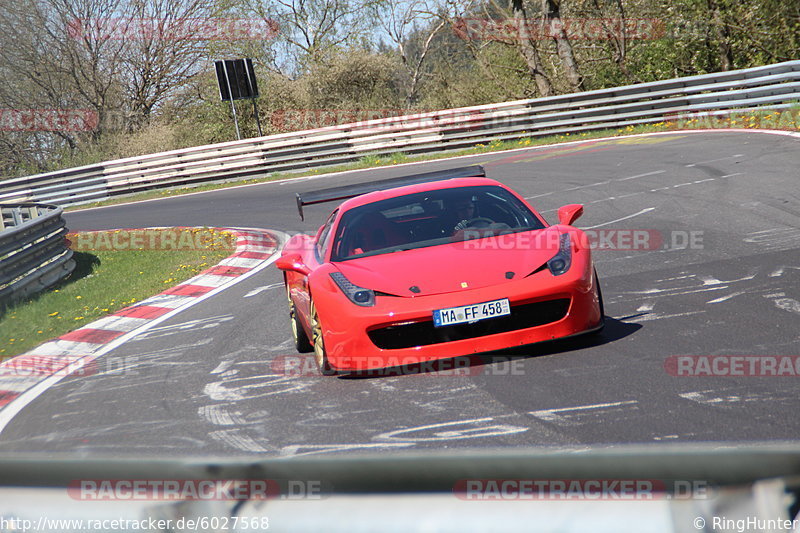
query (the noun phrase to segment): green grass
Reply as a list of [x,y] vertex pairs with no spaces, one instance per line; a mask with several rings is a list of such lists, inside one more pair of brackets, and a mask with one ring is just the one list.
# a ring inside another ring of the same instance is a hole
[[92,321],[161,292],[216,264],[232,252],[218,248],[205,250],[109,250],[73,253],[77,266],[73,273],[59,285],[0,311],[0,360],[23,353],[50,339],[79,328]]
[[614,137],[656,132],[679,132],[685,130],[730,127],[800,130],[800,107],[778,113],[774,111],[763,111],[734,114],[723,120],[682,120],[677,123],[669,122],[630,126],[624,128],[600,130],[575,134],[565,134],[536,137],[527,137],[505,141],[493,141],[488,144],[477,144],[472,147],[448,152],[418,155],[408,155],[402,152],[387,154],[367,154],[357,162],[328,167],[292,172],[274,172],[262,178],[220,183],[211,183],[194,186],[151,191],[109,199],[79,206],[66,207],[66,210],[75,210],[149,199],[176,196],[191,193],[214,190],[247,184],[262,183],[283,179],[349,171],[408,163],[447,159],[457,157],[554,144],[577,140],[588,140],[605,137]]

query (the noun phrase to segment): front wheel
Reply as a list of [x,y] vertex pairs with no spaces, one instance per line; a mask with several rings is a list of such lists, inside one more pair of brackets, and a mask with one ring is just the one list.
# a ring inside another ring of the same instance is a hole
[[288,284],[286,284],[286,290],[289,308],[290,323],[293,339],[296,349],[300,353],[309,353],[314,349],[299,319],[294,302],[292,300]]
[[322,331],[322,325],[315,305],[312,299],[310,309],[312,337],[313,348],[317,365],[322,374],[328,376],[335,375],[337,372],[330,366],[324,345],[324,341]]
[[594,270],[594,282],[596,285],[599,304],[600,320],[597,331],[596,329],[594,333],[597,334],[601,334],[605,326],[605,321],[604,306],[602,292],[597,275],[596,270]]

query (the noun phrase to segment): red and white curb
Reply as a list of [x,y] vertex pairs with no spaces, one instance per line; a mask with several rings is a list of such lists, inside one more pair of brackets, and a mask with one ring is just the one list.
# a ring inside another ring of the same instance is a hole
[[148,329],[178,313],[236,284],[272,264],[278,257],[278,252],[289,237],[279,232],[248,228],[204,228],[233,233],[236,238],[235,252],[216,265],[185,281],[157,295],[132,305],[43,344],[28,352],[0,363],[0,432],[20,410],[48,388],[70,374],[75,374],[101,356]]

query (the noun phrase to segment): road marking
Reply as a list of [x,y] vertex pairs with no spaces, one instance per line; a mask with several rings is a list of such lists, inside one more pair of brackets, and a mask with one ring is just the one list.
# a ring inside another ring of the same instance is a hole
[[[303,444],[286,446],[281,449],[280,454],[283,456],[290,456],[294,457],[307,455],[345,451],[360,449],[383,448],[393,448],[414,446],[414,443],[364,443],[342,444],[327,444],[317,445]],[[300,449],[305,449],[310,450],[300,453]]]
[[533,416],[541,420],[563,426],[579,425],[579,422],[569,419],[569,414],[593,413],[608,409],[622,408],[627,409],[631,408],[638,410],[638,400],[631,400],[629,401],[622,401],[571,407],[549,409],[528,412],[528,414]]
[[708,304],[715,304],[723,302],[733,298],[740,295],[747,293],[747,291],[738,291],[728,295],[714,299],[711,300],[706,302]]
[[703,282],[703,286],[714,286],[724,284],[732,283],[742,281],[747,281],[755,278],[756,274],[751,274],[751,275],[740,278],[722,281],[712,276],[704,275],[697,275],[696,278]]
[[[681,292],[670,292],[670,291],[683,289],[684,288],[668,289],[651,289],[644,291],[624,291],[618,294],[633,294],[646,295],[645,298],[637,298],[640,299],[644,299],[652,297],[657,298],[666,297],[712,291],[720,290],[728,288],[728,286],[719,286],[717,287],[712,287],[701,289],[690,290]],[[636,297],[631,300],[637,299]]]
[[737,154],[725,157],[711,160],[703,161],[685,165],[687,167],[694,167],[698,165],[701,165],[716,162],[722,161],[735,158],[743,157],[743,154]]
[[658,171],[647,172],[649,173],[640,174],[628,177],[618,179],[618,180],[615,181],[625,181],[655,175],[662,174],[666,172],[666,170],[656,170]]
[[217,327],[223,323],[234,319],[233,315],[222,315],[218,316],[195,320],[185,322],[159,328],[154,328],[141,335],[137,336],[134,342],[138,342],[142,340],[147,340],[166,336],[184,332],[188,330],[194,331],[213,328]]
[[[678,396],[684,399],[708,406],[731,406],[738,404],[753,402],[770,402],[793,401],[797,399],[795,394],[782,391],[749,392],[738,389],[729,389],[713,390],[708,390],[680,393]],[[726,393],[730,391],[733,393]]]
[[540,413],[570,412],[572,411],[587,410],[600,409],[602,408],[636,404],[637,400],[630,400],[632,401],[609,402],[610,403],[592,404],[588,405],[554,409],[530,412],[529,414]]
[[691,278],[696,276],[693,274],[691,275],[687,275],[668,278],[661,279],[655,280],[658,282],[670,281]]
[[678,435],[672,434],[674,435],[668,435],[652,437],[654,438],[652,439],[658,441],[663,440],[669,440],[678,439],[681,437]]
[[275,352],[284,352],[290,349],[294,349],[294,341],[292,337],[276,345],[269,348],[268,347],[268,351]]
[[744,242],[763,245],[764,248],[771,250],[785,250],[795,248],[800,242],[800,229],[789,227],[781,227],[768,230],[764,230],[750,233],[744,238]]
[[592,226],[586,227],[582,229],[593,229],[597,228],[618,222],[632,218],[655,210],[655,208],[653,207],[643,209],[636,213],[620,218],[610,221]]
[[[582,185],[535,195],[525,197],[525,199],[530,199],[539,198],[553,194],[569,192],[592,187],[609,184],[613,182],[620,182],[644,177],[666,173],[666,170],[658,170],[654,171],[627,177],[607,180],[586,185]],[[632,194],[620,197],[620,198],[634,195],[642,193],[637,192]]]
[[[424,442],[463,439],[509,435],[528,431],[529,428],[504,424],[484,425],[495,421],[493,417],[432,424],[386,432],[378,435],[374,439],[396,440],[410,442]],[[463,429],[456,429],[440,431],[431,431],[432,436],[422,437],[407,434],[454,427],[471,425],[472,424],[476,426]]]
[[281,283],[276,283],[264,286],[257,287],[244,295],[245,298],[251,297],[271,289],[284,286],[284,282],[279,282]]
[[669,318],[673,318],[682,317],[705,313],[707,311],[692,311],[690,312],[679,313],[671,314],[649,314],[644,316],[638,317],[628,317],[623,321],[637,323],[645,321],[657,320]]
[[783,275],[787,269],[799,270],[800,272],[800,267],[794,266],[792,266],[782,265],[769,274],[769,277],[779,277]]
[[[203,388],[203,393],[212,400],[229,402],[262,398],[287,393],[301,391],[309,387],[309,383],[298,380],[290,376],[275,374],[265,374],[243,377],[232,377],[226,380],[223,374],[223,380],[209,383]],[[246,383],[253,380],[255,383]]]
[[778,298],[773,300],[774,304],[780,309],[791,312],[795,313],[800,314],[800,302],[794,299],[790,298]]

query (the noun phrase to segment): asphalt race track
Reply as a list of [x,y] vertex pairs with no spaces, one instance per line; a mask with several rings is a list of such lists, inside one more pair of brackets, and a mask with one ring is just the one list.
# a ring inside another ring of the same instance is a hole
[[[638,442],[796,440],[800,432],[800,378],[796,376],[674,376],[674,356],[800,356],[800,139],[752,132],[680,133],[625,138],[486,155],[328,177],[258,185],[66,214],[70,230],[180,225],[258,227],[289,233],[315,231],[334,205],[307,206],[305,223],[298,219],[293,193],[475,163],[484,164],[488,174],[521,192],[552,223],[561,204],[582,203],[586,209],[577,226],[598,232],[612,249],[597,249],[595,259],[605,298],[606,332],[601,339],[578,338],[489,355],[457,372],[427,372],[354,379],[322,377],[293,350],[280,272],[273,266],[178,315],[107,354],[98,375],[63,379],[23,409],[0,435],[0,451],[162,456],[253,453],[274,456],[465,447],[556,446],[573,449]],[[648,246],[630,249],[630,230],[647,231]]]

